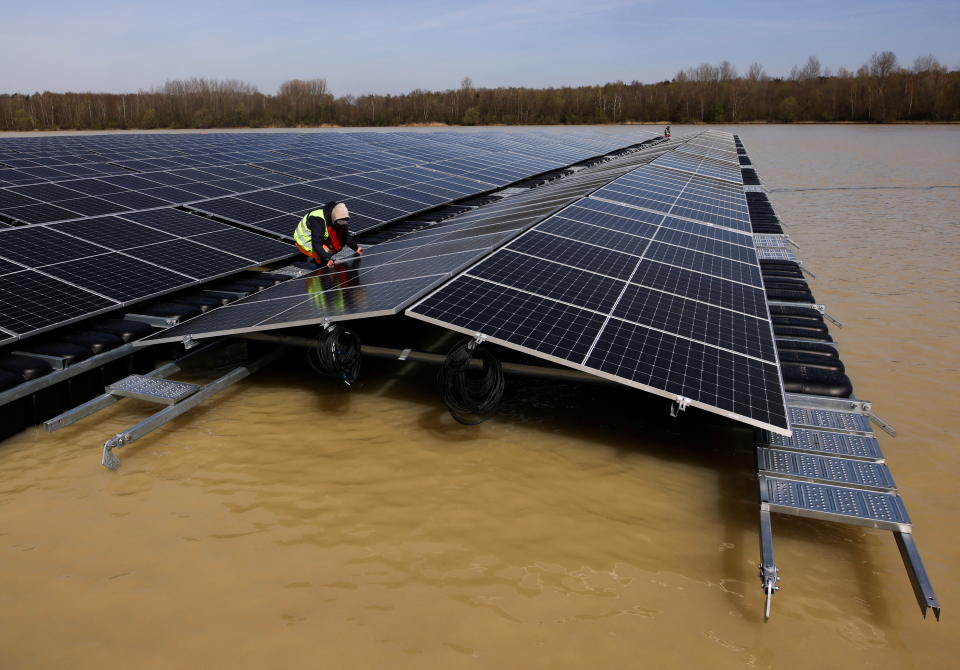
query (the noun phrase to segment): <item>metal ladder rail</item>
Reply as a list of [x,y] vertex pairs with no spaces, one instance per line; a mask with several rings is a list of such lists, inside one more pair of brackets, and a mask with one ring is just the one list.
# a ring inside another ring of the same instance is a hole
[[279,358],[285,350],[285,346],[279,346],[251,363],[239,366],[216,380],[206,385],[176,404],[171,405],[108,439],[103,446],[101,464],[111,470],[117,470],[121,463],[113,450],[129,445],[191,409],[205,400],[254,373]]
[[939,621],[940,606],[912,536],[912,524],[869,424],[872,419],[892,434],[896,434],[891,427],[873,414],[870,403],[858,400],[787,394],[794,434],[790,439],[761,430],[757,448],[760,495],[760,577],[765,596],[764,621],[768,620],[773,594],[778,590],[779,572],[774,560],[771,513],[775,512],[892,531],[923,616],[931,609]]

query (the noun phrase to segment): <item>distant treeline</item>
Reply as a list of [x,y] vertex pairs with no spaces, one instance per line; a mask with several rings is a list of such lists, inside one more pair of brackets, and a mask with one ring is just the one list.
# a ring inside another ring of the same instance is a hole
[[402,95],[333,96],[324,79],[286,81],[275,95],[261,93],[253,85],[235,80],[194,79],[171,81],[157,89],[128,94],[68,93],[0,94],[0,130],[126,129],[306,126],[389,126],[409,124],[580,124],[642,122],[705,123],[767,121],[776,122],[837,122],[960,121],[960,70],[947,70],[934,56],[919,57],[910,68],[901,67],[892,51],[877,52],[858,71],[824,69],[815,56],[785,78],[767,76],[762,65],[754,62],[742,76],[729,62],[702,65],[679,72],[672,80],[652,84],[615,82],[602,85],[538,89],[517,87],[481,88],[465,77],[459,88],[441,91],[416,90]]

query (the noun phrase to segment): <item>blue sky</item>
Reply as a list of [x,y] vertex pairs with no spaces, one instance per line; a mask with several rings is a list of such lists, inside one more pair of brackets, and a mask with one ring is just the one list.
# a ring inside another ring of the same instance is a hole
[[599,0],[459,0],[451,3],[433,0],[344,2],[167,0],[151,2],[11,2],[1,9],[0,92],[89,90],[115,92],[133,91],[192,76],[242,79],[271,94],[285,79],[323,77],[335,94],[398,93],[418,88],[444,89],[458,86],[463,76],[471,76],[476,86],[555,86],[638,80],[648,82],[671,78],[678,70],[704,62],[731,61],[742,73],[753,60],[762,63],[770,75],[785,75],[813,54],[833,70],[842,65],[855,70],[875,51],[894,50],[903,66],[930,52],[950,68],[960,68],[960,1],[889,2],[730,0],[722,2],[686,2]]

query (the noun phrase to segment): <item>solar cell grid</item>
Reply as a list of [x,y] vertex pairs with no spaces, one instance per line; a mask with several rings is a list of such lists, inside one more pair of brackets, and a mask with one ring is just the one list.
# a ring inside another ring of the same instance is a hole
[[124,213],[122,218],[152,227],[175,236],[181,236],[185,237],[224,230],[233,230],[229,225],[213,221],[207,218],[172,208]]
[[50,183],[28,185],[9,188],[10,192],[29,197],[35,201],[46,202],[54,202],[82,197],[84,193],[64,186]]
[[640,264],[630,281],[640,285],[722,307],[760,318],[765,318],[767,311],[765,294],[762,288],[749,286],[724,280],[697,272],[688,272],[681,268],[657,262],[648,261]]
[[706,344],[769,361],[775,361],[772,339],[769,335],[770,326],[766,320],[722,310],[717,307],[687,299],[670,293],[652,290],[630,282],[612,312],[612,316],[633,323],[650,327]]
[[137,258],[191,277],[198,280],[209,279],[248,268],[253,264],[250,260],[185,239],[178,239],[129,249],[128,254]]
[[[93,197],[84,197],[68,200],[58,201],[58,205],[83,216],[99,216],[107,214],[111,214],[129,210],[130,208],[104,199]],[[161,202],[160,205],[168,203]]]
[[0,189],[0,211],[9,208],[25,206],[40,203],[35,199],[11,190],[4,189]]
[[0,327],[17,334],[22,335],[66,321],[117,306],[116,302],[33,270],[4,275],[0,280]]
[[253,224],[260,221],[276,217],[280,212],[274,209],[265,207],[233,197],[223,198],[196,203],[193,208],[199,211],[220,216],[239,223]]
[[531,293],[599,312],[605,312],[611,310],[626,286],[624,281],[536,258],[527,257],[510,250],[504,250],[492,255],[467,271],[464,275],[500,284],[508,276],[511,284],[521,285]]
[[200,243],[249,259],[258,263],[264,263],[292,256],[296,251],[292,245],[273,240],[247,231],[231,229],[222,231],[202,234],[191,237],[193,241]]
[[600,273],[615,278],[626,279],[631,275],[639,257],[611,250],[581,244],[575,241],[541,233],[535,229],[514,241],[508,248],[517,252],[571,266]]
[[[112,250],[122,250],[162,241],[174,239],[172,236],[159,230],[128,221],[114,216],[107,216],[68,222],[59,222],[48,226],[52,230],[69,235],[77,239],[85,240]],[[52,253],[49,258],[54,259],[60,257],[59,253]],[[99,249],[94,253],[102,253],[103,249]]]
[[104,254],[44,266],[43,271],[58,278],[120,302],[125,302],[142,299],[181,288],[193,283],[192,278],[116,252],[111,252]]
[[26,269],[25,267],[19,264],[15,263],[11,261],[0,259],[0,275],[3,275],[19,271]]
[[25,228],[13,228],[0,231],[0,256],[30,267],[40,267],[61,260],[69,260],[104,253],[104,248],[42,226],[33,226]]
[[716,256],[666,244],[655,242],[649,246],[646,254],[647,258],[676,266],[753,286],[762,286],[759,270],[757,266],[730,260]]
[[80,195],[101,196],[108,194],[120,193],[127,190],[123,187],[119,186],[97,179],[82,179],[80,180],[71,180],[58,183],[60,187],[67,188],[78,193],[68,196],[68,198],[74,198]]
[[561,214],[543,223],[537,228],[538,232],[554,234],[584,243],[596,245],[634,255],[641,255],[655,231],[653,226],[647,227],[652,229],[645,235],[641,232],[635,232],[625,233],[609,228],[568,219]]
[[256,204],[264,206],[283,212],[293,213],[312,209],[316,207],[316,203],[310,200],[300,198],[290,195],[268,190],[249,193],[239,195],[238,198]]

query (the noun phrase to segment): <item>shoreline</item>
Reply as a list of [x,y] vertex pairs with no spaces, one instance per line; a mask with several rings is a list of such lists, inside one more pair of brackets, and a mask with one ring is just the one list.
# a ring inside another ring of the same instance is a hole
[[314,131],[355,132],[387,131],[401,129],[426,130],[445,129],[456,130],[479,129],[492,129],[573,128],[635,126],[715,127],[736,126],[856,126],[879,127],[914,126],[960,126],[960,121],[898,121],[885,123],[844,121],[833,122],[803,121],[787,123],[768,121],[720,122],[713,123],[699,122],[690,123],[662,122],[628,122],[621,123],[591,124],[520,124],[458,125],[437,122],[405,124],[389,126],[342,126],[331,124],[324,124],[313,126],[270,126],[254,127],[250,126],[195,128],[150,128],[98,129],[14,130],[0,130],[0,137],[22,137],[67,134],[81,135],[86,134],[136,134],[155,133],[160,134],[246,132],[279,132]]

